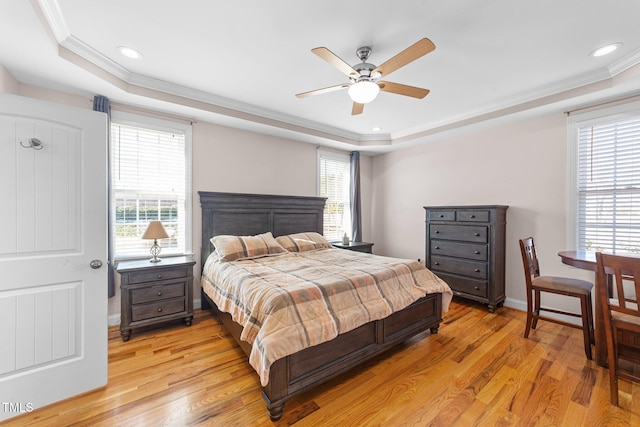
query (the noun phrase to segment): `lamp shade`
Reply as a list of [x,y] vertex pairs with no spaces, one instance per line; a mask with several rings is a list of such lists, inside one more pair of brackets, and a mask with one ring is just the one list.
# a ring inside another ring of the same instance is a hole
[[349,95],[352,100],[357,103],[364,104],[368,103],[374,100],[380,91],[380,87],[376,83],[369,81],[360,81],[355,83],[349,87],[348,92]]
[[169,237],[164,227],[160,221],[151,221],[141,239],[163,239]]

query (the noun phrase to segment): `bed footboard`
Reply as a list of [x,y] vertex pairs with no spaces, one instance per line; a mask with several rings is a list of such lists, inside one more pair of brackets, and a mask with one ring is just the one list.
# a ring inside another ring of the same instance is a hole
[[[370,322],[352,331],[342,334],[330,341],[301,351],[276,361],[271,367],[269,383],[263,390],[263,395],[270,418],[277,422],[282,416],[285,402],[292,397],[324,382],[359,365],[418,333],[428,329],[433,334],[437,333],[442,319],[442,311],[441,294],[430,294],[420,299],[404,309],[380,320]],[[221,319],[227,328],[248,356],[251,349],[249,344],[239,339],[241,326],[234,322],[228,314],[220,312],[203,291],[202,295],[203,305],[205,301]]]

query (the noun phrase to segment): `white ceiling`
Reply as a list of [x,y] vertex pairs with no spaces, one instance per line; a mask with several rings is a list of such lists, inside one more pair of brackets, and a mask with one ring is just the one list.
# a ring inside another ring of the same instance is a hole
[[[306,1],[298,0],[245,0],[239,1],[175,0],[2,0],[0,19],[0,63],[20,82],[88,96],[103,94],[115,102],[306,141],[368,152],[381,152],[426,141],[434,135],[542,109],[560,111],[640,91],[640,2],[625,0],[484,0],[435,1],[423,0],[348,2],[341,0]],[[374,50],[368,62],[378,65],[425,36],[436,44],[436,50],[395,72],[384,80],[430,89],[431,93],[421,100],[383,92],[357,116],[351,116],[351,102],[345,90],[299,100],[294,94],[347,82],[347,77],[309,51],[323,45],[352,65],[359,62],[355,50],[365,44]],[[607,57],[594,58],[587,55],[593,50],[610,42],[623,42],[622,48]],[[116,48],[121,45],[131,46],[145,55],[140,61],[123,57]],[[378,125],[382,132],[371,131]]]

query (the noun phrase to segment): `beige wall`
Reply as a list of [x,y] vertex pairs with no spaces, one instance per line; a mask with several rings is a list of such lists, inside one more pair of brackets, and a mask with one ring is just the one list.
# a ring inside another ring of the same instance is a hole
[[[363,224],[363,240],[374,242],[374,253],[392,256],[424,259],[424,205],[508,204],[506,278],[507,304],[521,308],[525,298],[524,280],[517,239],[531,235],[536,238],[543,274],[556,274],[592,279],[591,274],[562,265],[556,253],[566,247],[566,124],[564,115],[553,114],[483,129],[374,157],[361,156]],[[199,262],[201,221],[197,191],[216,191],[270,194],[316,195],[316,146],[199,121],[193,125],[193,254]],[[0,91],[91,109],[91,96],[83,97],[17,83],[4,69],[0,67]],[[119,294],[109,300],[109,314],[113,319],[120,311]],[[572,308],[576,306],[554,299],[550,304]],[[195,294],[199,299],[199,285],[196,277]]]
[[[518,245],[518,238],[535,236],[542,272],[547,275],[563,275],[594,280],[591,274],[565,266],[560,261],[557,252],[566,248],[566,212],[567,137],[565,116],[560,113],[529,119],[440,140],[421,146],[379,156],[373,159],[372,214],[373,238],[383,255],[425,259],[425,213],[423,205],[465,205],[496,204],[507,205],[506,282],[507,305],[522,308],[525,298],[523,268]],[[552,305],[578,309],[579,305],[556,299],[547,301]]]
[[[203,122],[193,123],[192,204],[193,222],[192,250],[198,263],[195,270],[194,297],[199,300],[199,290],[201,214],[198,191],[211,191],[310,196],[315,196],[317,191],[317,146]],[[18,83],[0,64],[0,93],[10,93],[88,109],[92,108],[92,96],[80,96]],[[363,238],[370,238],[371,233],[369,211],[371,196],[371,157],[361,156],[363,220]],[[109,299],[110,324],[118,320],[120,311],[119,281],[116,276],[116,296]]]
[[[210,191],[307,196],[315,196],[317,192],[317,146],[207,123],[200,122],[193,125],[193,223],[194,251],[199,261],[200,251],[201,218],[198,191]],[[370,235],[370,220],[368,216],[370,199],[371,172],[371,157],[361,156],[363,203],[367,210],[363,218],[363,235]]]

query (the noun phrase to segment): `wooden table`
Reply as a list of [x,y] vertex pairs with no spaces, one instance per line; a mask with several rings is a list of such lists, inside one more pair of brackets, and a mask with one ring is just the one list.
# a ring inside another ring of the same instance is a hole
[[[604,329],[604,319],[601,306],[597,292],[594,286],[595,300],[595,317],[594,322],[595,332],[595,359],[597,364],[604,367],[607,367],[607,354],[606,339]],[[595,252],[589,251],[561,251],[558,254],[564,264],[586,270],[592,271],[595,273],[597,268]],[[595,275],[594,280],[595,283]]]

